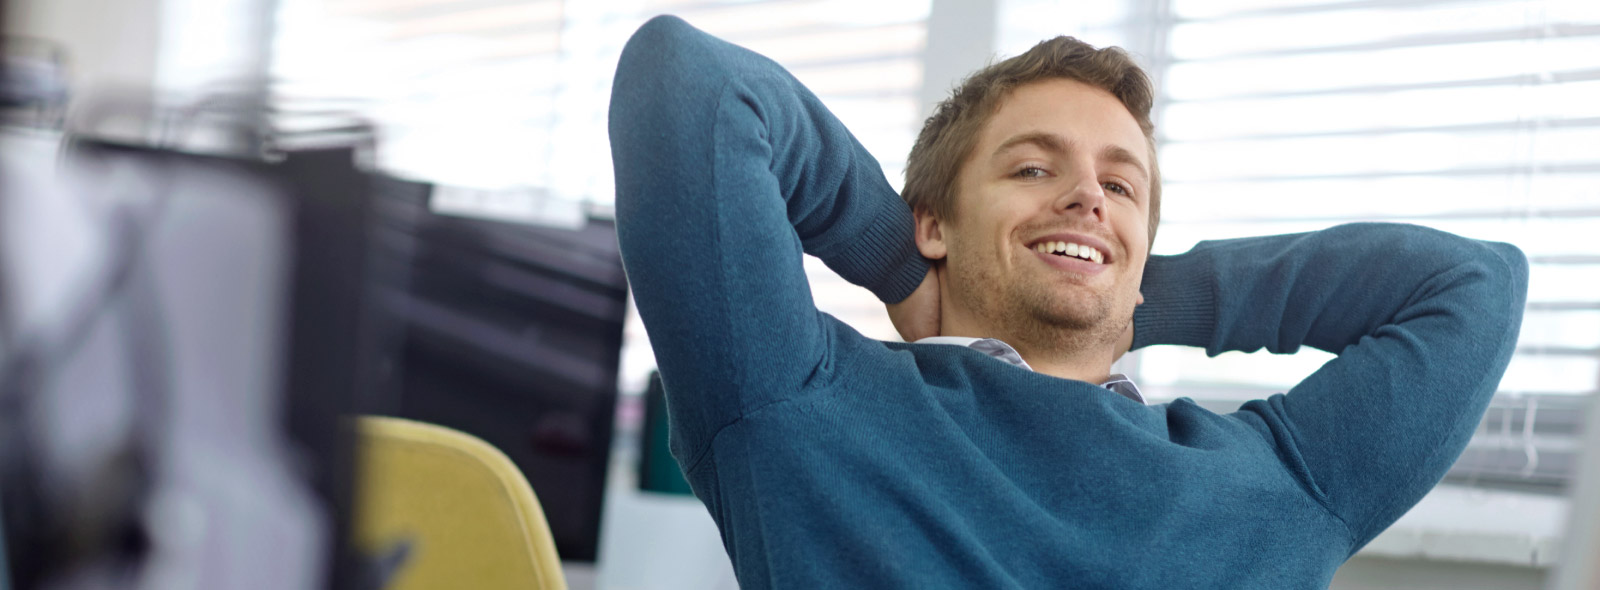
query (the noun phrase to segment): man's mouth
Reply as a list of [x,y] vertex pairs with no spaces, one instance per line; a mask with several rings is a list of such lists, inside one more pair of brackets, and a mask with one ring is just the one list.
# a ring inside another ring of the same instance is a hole
[[1100,264],[1106,263],[1104,253],[1092,246],[1066,241],[1043,241],[1032,246],[1035,251],[1042,253],[1076,258]]

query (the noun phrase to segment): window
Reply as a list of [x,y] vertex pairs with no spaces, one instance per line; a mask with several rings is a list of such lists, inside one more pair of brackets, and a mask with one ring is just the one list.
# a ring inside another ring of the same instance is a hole
[[[1140,55],[1158,85],[1157,130],[1164,180],[1163,223],[1153,251],[1158,254],[1181,253],[1200,240],[1313,230],[1348,221],[1391,221],[1425,225],[1474,238],[1510,242],[1523,249],[1532,262],[1529,301],[1518,349],[1485,422],[1451,478],[1521,487],[1559,487],[1573,475],[1579,419],[1600,385],[1600,242],[1591,237],[1600,227],[1600,25],[1600,4],[1578,0],[1517,0],[1374,2],[1314,0],[1138,0],[1071,22],[1074,28],[1041,30],[1049,3],[1015,0],[1003,3],[999,43],[1012,54],[1051,34],[1075,34],[1095,44],[1121,44]],[[1333,356],[1312,350],[1290,355],[1228,353],[1210,360],[1198,349],[1154,346],[1124,361],[1153,398],[1188,396],[1220,409],[1288,388]]]
[[542,196],[570,201],[592,200],[611,191],[610,154],[605,142],[605,108],[616,57],[628,34],[644,20],[612,3],[552,0],[286,0],[281,3],[273,54],[274,102],[284,114],[280,124],[293,128],[317,126],[323,113],[355,112],[373,122],[381,135],[377,164],[388,172],[446,185],[490,190],[533,189]]

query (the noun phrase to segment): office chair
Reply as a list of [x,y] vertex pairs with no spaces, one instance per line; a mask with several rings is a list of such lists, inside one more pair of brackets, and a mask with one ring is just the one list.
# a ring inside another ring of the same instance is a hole
[[538,500],[521,472],[503,453],[476,437],[440,426],[396,418],[368,416],[359,418],[354,538],[356,545],[373,555],[391,555],[394,566],[385,588],[399,590],[450,588],[564,590],[566,586],[554,542]]

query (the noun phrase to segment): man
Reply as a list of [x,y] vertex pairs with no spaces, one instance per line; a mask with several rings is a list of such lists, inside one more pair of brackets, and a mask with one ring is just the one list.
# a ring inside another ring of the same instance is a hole
[[[904,202],[888,186],[878,165],[811,93],[771,61],[663,16],[648,23],[631,39],[619,63],[610,114],[621,248],[668,394],[672,451],[717,524],[744,588],[1284,588],[1325,587],[1340,564],[1413,505],[1443,476],[1474,430],[1512,353],[1525,294],[1526,262],[1517,249],[1410,226],[1359,224],[1306,234],[1207,242],[1177,257],[1149,256],[1159,198],[1146,79],[1122,54],[1059,38],[975,75],[930,119],[911,155]],[[1126,350],[1156,343],[1289,353],[1304,344],[1341,355],[1290,391],[1218,416],[1185,399],[1152,406],[1108,368]],[[871,341],[813,307],[802,266],[803,250],[887,302],[896,325],[911,344]]]

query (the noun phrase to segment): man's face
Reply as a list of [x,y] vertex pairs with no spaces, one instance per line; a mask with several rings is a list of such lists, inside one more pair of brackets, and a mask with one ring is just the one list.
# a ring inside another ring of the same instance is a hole
[[1130,323],[1135,304],[1142,302],[1139,289],[1148,252],[1149,172],[1148,144],[1136,120],[1111,93],[1077,81],[1058,79],[1030,83],[1013,90],[981,131],[974,149],[960,170],[954,218],[942,221],[919,215],[918,244],[927,258],[945,258],[946,326],[987,333],[965,334],[1033,340],[1114,341]]

